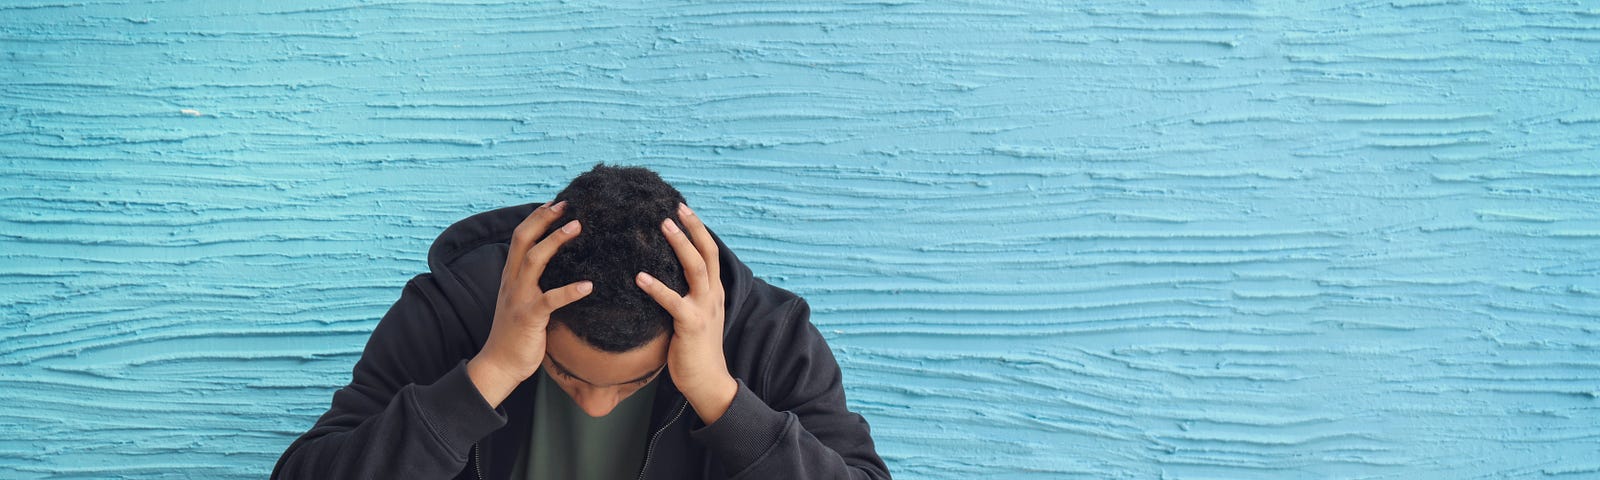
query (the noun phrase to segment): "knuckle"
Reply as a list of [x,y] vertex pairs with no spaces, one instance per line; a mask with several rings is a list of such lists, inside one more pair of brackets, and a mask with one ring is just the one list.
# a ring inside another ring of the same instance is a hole
[[537,248],[547,251],[552,251],[556,247],[568,240],[572,235],[558,229],[544,239],[538,244]]

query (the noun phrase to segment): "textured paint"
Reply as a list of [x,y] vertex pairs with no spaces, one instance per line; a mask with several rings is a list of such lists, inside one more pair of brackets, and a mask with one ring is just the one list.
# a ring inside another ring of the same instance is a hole
[[1593,3],[1453,1],[852,2],[186,1],[6,0],[0,12],[0,478],[136,477],[263,478],[289,441],[309,427],[347,377],[370,330],[410,276],[424,272],[427,245],[450,223],[482,209],[545,199],[596,160],[652,166],[677,185],[758,275],[807,297],[845,372],[850,403],[870,420],[879,449],[898,478],[1600,478],[1600,7]]

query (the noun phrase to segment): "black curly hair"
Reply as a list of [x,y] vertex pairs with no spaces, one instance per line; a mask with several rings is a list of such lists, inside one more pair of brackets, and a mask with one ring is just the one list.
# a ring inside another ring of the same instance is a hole
[[689,293],[681,264],[661,231],[661,220],[669,217],[682,226],[677,214],[678,203],[685,201],[681,193],[661,179],[657,173],[642,167],[607,166],[602,162],[577,177],[552,200],[551,204],[562,201],[568,202],[561,218],[552,223],[541,239],[573,219],[579,220],[582,226],[580,233],[557,250],[539,279],[539,288],[548,290],[586,279],[593,282],[593,290],[586,297],[551,312],[551,323],[564,325],[580,338],[601,350],[619,353],[635,349],[672,330],[673,320],[669,313],[635,284],[636,272],[645,271],[681,295]]

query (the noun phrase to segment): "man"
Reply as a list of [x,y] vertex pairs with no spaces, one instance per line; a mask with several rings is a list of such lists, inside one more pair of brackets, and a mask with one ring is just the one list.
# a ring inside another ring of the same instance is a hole
[[445,229],[428,251],[429,272],[412,278],[372,333],[347,385],[334,393],[331,408],[287,448],[273,470],[272,479],[680,479],[890,478],[863,417],[847,410],[839,366],[810,318],[805,299],[758,279],[693,213],[679,192],[646,168],[597,165],[545,204],[512,206],[473,215]]

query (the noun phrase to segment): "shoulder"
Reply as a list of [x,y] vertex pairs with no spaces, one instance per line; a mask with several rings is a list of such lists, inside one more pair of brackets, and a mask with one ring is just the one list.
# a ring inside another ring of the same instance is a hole
[[809,322],[809,306],[804,298],[794,292],[768,283],[758,278],[753,277],[747,296],[739,306],[741,311],[736,314],[730,314],[730,326],[727,330],[729,334],[752,335],[757,338],[763,338],[771,334],[794,327],[796,322]]
[[506,257],[510,246],[505,243],[487,243],[463,252],[449,260],[431,266],[431,276],[456,311],[464,329],[476,345],[481,345],[486,340],[489,329],[492,323]]
[[443,274],[461,279],[465,283],[465,287],[474,295],[483,295],[486,290],[492,299],[498,291],[500,280],[510,246],[506,243],[488,243],[462,253],[443,265],[442,268],[437,267],[433,269],[436,276]]
[[785,370],[785,365],[795,362],[805,362],[815,348],[827,349],[826,344],[810,321],[810,307],[805,298],[791,291],[756,279],[749,290],[750,297],[743,302],[740,313],[728,315],[730,324],[726,330],[725,351],[731,373],[743,379],[757,394],[764,394],[767,380],[774,371]]

